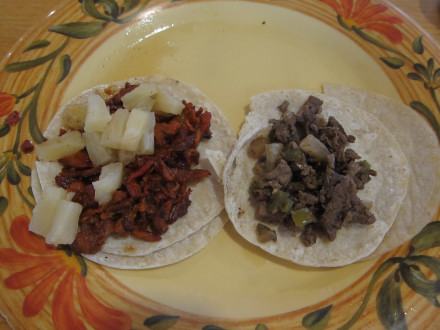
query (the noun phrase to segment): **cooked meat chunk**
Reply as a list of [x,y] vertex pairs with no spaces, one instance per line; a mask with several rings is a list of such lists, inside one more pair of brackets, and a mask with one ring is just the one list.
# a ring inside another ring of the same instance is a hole
[[310,246],[316,243],[317,236],[313,229],[313,225],[312,224],[308,224],[310,225],[307,225],[302,233],[301,232],[300,238],[303,243],[306,247]]
[[275,180],[283,186],[287,186],[291,180],[292,176],[292,171],[290,167],[287,162],[283,159],[280,159],[280,160],[276,166],[273,170],[265,174],[264,179],[268,181],[273,180]]
[[271,130],[269,135],[271,142],[287,143],[292,140],[297,141],[300,133],[298,132],[296,124],[297,120],[292,112],[286,112],[282,114],[282,115],[280,120],[272,120],[271,123],[275,129]]
[[336,238],[336,232],[342,227],[344,210],[348,209],[350,207],[352,196],[356,194],[356,186],[350,178],[346,176],[342,176],[340,182],[333,186],[327,191],[326,196],[329,202],[324,207],[324,211],[320,218],[321,226],[328,239],[332,241]]
[[303,128],[305,131],[305,135],[312,133],[312,129],[314,132],[319,126],[319,119],[317,116],[320,111],[320,108],[323,102],[320,99],[313,96],[310,96],[304,104],[299,110],[296,117],[298,122]]
[[317,203],[318,203],[319,199],[318,197],[310,193],[299,191],[298,196],[299,201],[302,205],[307,206],[313,205]]
[[345,157],[346,161],[356,160],[361,158],[353,149],[347,148],[345,151]]
[[256,207],[256,217],[261,220],[265,222],[272,223],[277,223],[286,216],[284,213],[280,212],[273,213],[268,211],[266,203],[258,203]]

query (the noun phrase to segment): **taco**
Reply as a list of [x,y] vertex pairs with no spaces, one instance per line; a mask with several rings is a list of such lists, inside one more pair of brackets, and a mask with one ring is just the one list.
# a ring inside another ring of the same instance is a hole
[[[392,225],[406,193],[409,173],[407,161],[399,145],[389,131],[371,114],[353,106],[348,105],[333,97],[299,90],[285,90],[262,93],[251,98],[250,110],[241,129],[238,140],[226,164],[224,173],[225,201],[226,210],[235,228],[245,239],[272,254],[302,265],[320,267],[333,267],[347,265],[370,255],[378,246]],[[270,168],[258,167],[259,160],[252,155],[255,141],[279,134],[273,131],[280,117],[280,108],[288,117],[305,116],[304,109],[311,108],[310,102],[315,103],[319,118],[310,125],[301,127],[296,147],[289,151],[290,142],[277,136],[282,151],[273,152],[274,147],[264,148],[263,161],[274,160]],[[355,179],[347,179],[345,173],[351,171],[348,167],[337,173],[339,155],[333,153],[334,146],[313,137],[309,138],[313,131],[322,131],[340,125],[346,142],[350,141],[349,152],[341,148],[342,157],[351,157],[354,163],[345,165],[360,168],[364,165],[372,176],[357,184]],[[278,185],[283,179],[277,174],[270,178],[274,164],[281,167],[283,159],[288,178],[305,176],[304,172],[336,173],[308,182],[302,182],[291,185],[289,180],[285,185]],[[254,173],[264,173],[266,180],[278,181],[268,190],[259,192],[260,196],[266,195],[267,202],[265,212],[259,213],[255,194],[250,195],[250,188],[256,184]],[[341,190],[350,190],[352,196],[336,207],[334,196],[341,194]],[[305,242],[302,235],[311,227],[316,229],[312,244]],[[333,211],[336,221],[330,223],[330,227],[325,227],[319,222],[322,217],[326,219]],[[329,187],[324,195],[312,195],[310,185],[314,185],[318,193],[324,185]],[[359,208],[363,209],[364,223],[354,222]],[[322,144],[325,150],[323,154],[314,150]],[[307,163],[300,163],[296,157],[305,157]],[[299,190],[298,195],[291,197],[294,190]],[[293,170],[292,161],[297,168]],[[355,205],[356,210],[348,208]],[[256,222],[256,215],[261,220]],[[288,154],[294,158],[287,159]],[[307,188],[301,192],[301,187]]]
[[[29,229],[44,236],[49,244],[69,245],[72,250],[100,263],[119,268],[149,268],[176,262],[198,251],[217,234],[225,222],[217,217],[224,207],[223,201],[222,172],[225,160],[235,142],[235,134],[219,108],[198,90],[180,81],[159,77],[140,77],[94,87],[80,94],[65,104],[56,114],[44,134],[48,140],[37,147],[38,160],[32,178],[32,186],[37,203]],[[44,221],[49,210],[51,222]],[[50,208],[46,200],[52,200]],[[147,263],[141,260],[151,258]]]
[[410,170],[410,174],[407,192],[394,222],[383,241],[369,258],[377,257],[401,245],[413,237],[435,216],[440,200],[439,188],[440,184],[440,145],[435,133],[426,121],[412,109],[401,103],[383,95],[342,86],[329,84],[324,84],[324,94],[339,98],[350,104],[356,104],[375,116],[381,121],[394,136],[407,159]]

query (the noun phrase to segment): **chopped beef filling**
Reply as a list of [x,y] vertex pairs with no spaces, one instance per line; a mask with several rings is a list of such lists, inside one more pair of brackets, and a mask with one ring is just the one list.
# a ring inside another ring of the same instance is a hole
[[313,245],[319,235],[331,241],[335,240],[338,230],[347,223],[373,224],[376,220],[369,208],[357,197],[357,192],[378,173],[371,169],[369,163],[361,158],[354,150],[346,147],[355,141],[355,137],[346,134],[343,127],[334,117],[330,116],[327,121],[320,115],[322,101],[311,95],[296,115],[288,110],[289,103],[286,101],[279,106],[282,118],[271,121],[272,126],[268,137],[257,137],[251,143],[247,153],[258,160],[254,167],[254,178],[251,187],[251,198],[255,206],[255,215],[258,220],[268,223],[278,224],[300,234],[300,238],[305,246]]
[[[59,186],[74,194],[73,201],[81,204],[83,208],[79,223],[79,230],[71,247],[74,252],[92,254],[99,251],[109,235],[114,234],[124,237],[130,235],[150,242],[159,241],[170,225],[186,214],[191,203],[189,184],[198,182],[211,174],[206,170],[192,168],[199,163],[199,154],[196,148],[202,139],[211,137],[210,126],[211,114],[200,109],[196,110],[193,104],[184,102],[182,114],[177,116],[164,116],[156,115],[155,138],[155,154],[136,156],[134,161],[124,167],[123,184],[113,195],[111,201],[99,206],[94,197],[94,189],[92,182],[98,180],[102,168],[93,166],[85,149],[73,155],[59,160],[64,167],[55,180]],[[107,102],[115,108],[119,105],[121,92]]]

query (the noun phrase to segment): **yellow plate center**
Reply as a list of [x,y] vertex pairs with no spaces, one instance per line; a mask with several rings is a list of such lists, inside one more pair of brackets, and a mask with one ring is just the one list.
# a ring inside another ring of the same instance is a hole
[[[171,8],[147,12],[140,21],[115,34],[93,52],[75,73],[63,97],[63,102],[83,90],[96,85],[135,76],[161,75],[178,79],[198,87],[222,108],[234,129],[238,131],[245,115],[250,96],[267,90],[295,88],[320,91],[323,83],[336,83],[378,92],[398,99],[398,95],[388,78],[373,59],[351,40],[323,23],[300,13],[271,5],[235,1],[231,2],[200,2],[182,5],[177,4]],[[315,269],[298,266],[270,256],[241,239],[229,223],[216,239],[198,254],[178,264],[157,269],[140,271],[108,270],[112,275],[132,290],[166,305],[202,315],[245,318],[277,314],[305,307],[329,297],[353,283],[372,266],[372,261],[335,269]]]

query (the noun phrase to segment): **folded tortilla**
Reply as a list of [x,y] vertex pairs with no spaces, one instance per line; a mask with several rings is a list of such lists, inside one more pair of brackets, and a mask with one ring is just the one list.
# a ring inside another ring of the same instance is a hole
[[[316,93],[299,90],[280,90],[260,94],[251,98],[250,112],[247,116],[240,132],[238,140],[226,164],[224,173],[225,199],[226,210],[235,228],[245,239],[272,254],[302,265],[318,267],[333,267],[347,265],[368,256],[377,248],[392,225],[406,193],[408,183],[409,169],[406,159],[399,145],[391,133],[380,122],[376,117],[361,109],[347,104],[340,99]],[[332,115],[341,123],[347,133],[356,136],[356,142],[350,145],[362,158],[367,160],[378,173],[358,194],[361,200],[372,203],[372,210],[377,220],[371,225],[350,224],[339,229],[335,241],[330,241],[319,237],[314,245],[305,248],[300,239],[282,226],[271,226],[277,233],[277,242],[259,243],[255,228],[258,222],[253,215],[255,211],[250,201],[249,187],[253,179],[252,169],[256,160],[249,157],[246,151],[250,143],[256,135],[261,134],[261,129],[268,124],[270,119],[277,119],[281,116],[278,107],[285,101],[289,102],[289,110],[296,113],[311,94],[323,100],[322,114],[325,119]]]
[[407,159],[410,171],[408,189],[394,223],[382,242],[370,258],[377,257],[401,245],[417,234],[435,216],[440,200],[440,145],[435,133],[425,119],[409,107],[388,97],[379,94],[331,84],[324,84],[324,93],[361,107],[378,118],[395,137]]
[[[197,150],[202,154],[213,150],[224,157],[216,159],[217,175],[214,168],[206,168],[211,171],[211,176],[199,183],[188,186],[193,190],[190,196],[192,203],[188,209],[188,213],[169,226],[168,231],[161,236],[161,240],[157,242],[149,242],[133,237],[109,236],[103,246],[101,251],[94,255],[85,255],[89,259],[105,265],[118,268],[149,268],[169,264],[184,259],[204,247],[220,230],[224,223],[218,216],[224,208],[222,178],[221,173],[225,162],[236,140],[235,134],[226,118],[219,108],[199,90],[180,81],[161,77],[139,77],[97,86],[83,92],[75,97],[60,108],[49,125],[44,135],[48,138],[58,136],[61,128],[69,129],[70,123],[64,119],[73,117],[65,115],[70,111],[77,111],[77,104],[87,104],[88,94],[99,94],[106,100],[120,90],[128,82],[132,84],[149,83],[162,86],[173,95],[179,99],[192,103],[197,109],[201,107],[212,114],[210,130],[212,134],[211,138],[200,143]],[[209,166],[209,161],[202,164]]]

